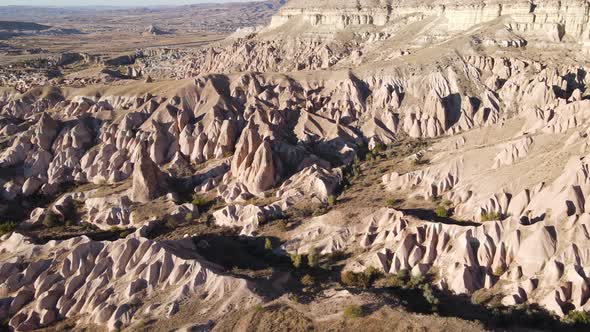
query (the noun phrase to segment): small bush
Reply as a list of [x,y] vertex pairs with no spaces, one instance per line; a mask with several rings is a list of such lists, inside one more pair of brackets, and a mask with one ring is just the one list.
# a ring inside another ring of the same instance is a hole
[[570,325],[579,326],[589,326],[590,324],[590,314],[584,311],[579,311],[573,310],[568,313],[563,319],[564,322]]
[[482,213],[481,216],[481,220],[482,222],[489,221],[493,221],[500,220],[501,218],[500,214],[496,212],[488,212],[486,213]]
[[194,195],[192,200],[191,203],[196,206],[201,207],[208,204],[208,200],[204,197],[199,195]]
[[302,256],[298,254],[293,254],[290,256],[293,266],[296,268],[300,268],[302,265]]
[[174,218],[168,218],[166,222],[166,227],[168,227],[170,229],[175,229],[178,225],[178,224]]
[[499,276],[503,275],[506,271],[504,267],[502,266],[498,266],[493,272],[494,275],[499,277]]
[[327,199],[327,202],[328,206],[334,206],[336,202],[336,199],[334,195],[329,195]]
[[382,272],[380,271],[376,268],[372,266],[370,266],[365,269],[364,273],[371,282],[382,276]]
[[433,289],[432,288],[429,284],[425,284],[421,286],[425,300],[432,306],[432,311],[437,311],[437,307],[439,303],[439,300],[434,293]]
[[287,230],[287,225],[285,221],[286,220],[279,220],[276,224],[278,231],[282,232],[286,232]]
[[270,239],[268,238],[266,238],[265,241],[264,248],[269,251],[273,249],[272,243]]
[[189,214],[188,212],[185,216],[185,221],[189,222],[193,220],[193,214],[189,212]]
[[359,318],[363,316],[364,316],[364,311],[362,307],[357,305],[350,305],[345,308],[344,307],[343,316],[348,319]]
[[295,303],[299,303],[299,297],[295,294],[290,294],[288,297],[289,300]]
[[426,165],[430,163],[431,162],[427,159],[426,159],[417,158],[412,160],[412,166],[416,166]]
[[265,310],[265,309],[262,305],[258,304],[257,304],[253,306],[253,310],[256,312],[264,312]]
[[392,288],[403,287],[405,284],[405,282],[399,279],[397,275],[389,274],[382,280],[382,286],[388,288]]
[[440,205],[436,207],[434,211],[437,216],[441,218],[445,218],[449,217],[449,210],[445,207],[441,205]]
[[315,284],[315,280],[311,275],[307,274],[300,279],[301,284],[306,287],[312,286]]
[[43,225],[48,228],[57,226],[59,224],[59,220],[57,215],[51,211],[48,211],[45,216],[42,222]]
[[385,203],[386,203],[386,206],[390,207],[394,207],[396,205],[397,201],[395,198],[391,198],[387,199]]
[[352,287],[368,288],[370,286],[371,282],[370,278],[366,275],[363,273],[356,273],[352,271],[347,271],[341,274],[341,282],[345,285]]
[[4,235],[11,232],[16,228],[17,224],[14,222],[5,222],[1,224],[0,225],[0,236]]

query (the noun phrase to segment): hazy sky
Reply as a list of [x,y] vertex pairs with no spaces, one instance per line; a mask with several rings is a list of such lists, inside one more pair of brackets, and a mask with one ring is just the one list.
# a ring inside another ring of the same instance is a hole
[[236,2],[241,0],[160,0],[0,0],[0,6],[11,5],[42,6],[94,6],[98,5],[105,6],[141,6],[164,5],[179,5],[209,2]]

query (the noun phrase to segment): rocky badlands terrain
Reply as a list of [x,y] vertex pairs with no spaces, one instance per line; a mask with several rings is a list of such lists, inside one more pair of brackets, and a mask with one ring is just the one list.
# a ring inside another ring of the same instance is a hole
[[[152,47],[115,55],[73,52],[37,57],[16,77],[0,80],[0,316],[5,328],[16,331],[45,330],[329,331],[454,330],[589,330],[590,319],[590,226],[590,4],[584,1],[408,0],[317,1],[290,0],[264,25],[241,28],[222,40],[197,47]],[[175,36],[169,25],[152,23],[139,27],[138,36]]]

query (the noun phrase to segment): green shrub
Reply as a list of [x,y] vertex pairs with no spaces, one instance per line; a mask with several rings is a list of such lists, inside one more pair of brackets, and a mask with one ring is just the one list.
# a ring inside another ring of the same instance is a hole
[[11,232],[16,228],[17,224],[14,222],[5,222],[0,224],[0,236],[4,235]]
[[423,284],[421,287],[423,292],[422,292],[425,299],[432,307],[432,311],[437,311],[438,303],[439,305],[439,300],[434,293],[434,292],[432,288],[429,284]]
[[276,224],[278,231],[282,232],[286,232],[287,230],[287,225],[285,221],[286,220],[279,220]]
[[195,194],[194,196],[193,194],[193,198],[191,202],[194,205],[201,207],[208,204],[209,201],[204,197],[200,195]]
[[443,218],[445,218],[449,217],[449,210],[443,206],[441,205],[440,205],[436,207],[434,211],[437,216]]
[[502,266],[498,266],[493,272],[494,275],[499,277],[499,276],[503,275],[506,271],[504,267]]
[[315,284],[315,280],[311,275],[307,274],[300,279],[300,281],[302,285],[307,287],[311,286]]
[[482,213],[481,216],[481,220],[482,222],[489,221],[494,221],[499,220],[501,219],[501,215],[499,213],[495,212],[489,212],[485,213]]
[[178,225],[178,224],[174,218],[168,218],[166,222],[166,227],[173,229],[177,227]]
[[109,231],[113,233],[117,233],[122,231],[123,229],[117,226],[114,226],[110,227]]
[[430,163],[431,162],[427,159],[426,159],[417,158],[412,160],[412,166],[416,166],[426,165]]
[[366,288],[370,287],[371,283],[369,276],[364,273],[356,273],[352,271],[347,271],[341,274],[341,282],[345,285],[346,285],[350,287],[355,287]]
[[584,311],[579,311],[573,310],[568,313],[563,319],[564,322],[570,325],[579,326],[590,326],[590,314]]
[[371,282],[382,276],[382,272],[380,271],[376,268],[372,266],[368,266],[370,267],[367,267],[363,273],[364,273]]
[[293,254],[290,256],[293,266],[296,268],[300,268],[302,265],[302,256],[298,254]]
[[57,215],[53,212],[52,211],[48,211],[45,215],[45,216],[42,222],[43,225],[48,228],[57,226],[59,223],[59,219]]
[[343,316],[348,319],[358,318],[364,316],[364,311],[362,307],[357,305],[350,305],[346,307],[345,307],[343,312]]
[[385,203],[386,203],[386,206],[390,207],[394,207],[396,205],[397,201],[395,198],[391,198],[387,199]]
[[186,214],[184,220],[185,218],[185,221],[189,222],[193,220],[193,214],[189,212],[189,213]]
[[273,249],[272,243],[270,239],[268,238],[266,238],[265,241],[264,248],[269,251]]
[[329,195],[327,199],[327,202],[328,206],[334,206],[336,202],[336,199],[334,195]]
[[382,286],[387,288],[402,287],[405,285],[405,282],[399,279],[397,275],[392,274],[388,274],[382,281]]
[[264,312],[265,310],[265,309],[262,305],[258,304],[257,304],[253,306],[253,310],[256,312]]

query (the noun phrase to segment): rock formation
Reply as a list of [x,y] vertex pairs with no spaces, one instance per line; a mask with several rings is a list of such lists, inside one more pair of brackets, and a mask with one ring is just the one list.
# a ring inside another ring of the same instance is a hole
[[[254,273],[246,279],[231,265],[214,245],[235,239],[254,245],[258,236],[264,237],[266,255],[346,252],[344,271],[360,271],[371,266],[386,274],[424,275],[438,271],[435,286],[446,292],[471,295],[483,289],[505,305],[534,304],[563,317],[573,310],[590,312],[589,273],[590,117],[588,53],[590,8],[585,1],[398,1],[291,0],[266,26],[243,30],[218,43],[184,51],[144,50],[102,61],[110,67],[127,66],[134,79],[141,71],[150,82],[120,78],[81,88],[59,83],[23,89],[0,87],[0,212],[9,211],[20,224],[0,241],[0,318],[18,332],[45,327],[67,318],[79,326],[92,323],[116,331],[142,320],[176,315],[198,298],[200,312],[215,322],[261,301],[254,288],[271,283]],[[39,234],[56,223],[68,231],[64,234]],[[64,54],[60,59],[64,67],[84,57]],[[280,282],[272,283],[272,295],[284,292]]]

